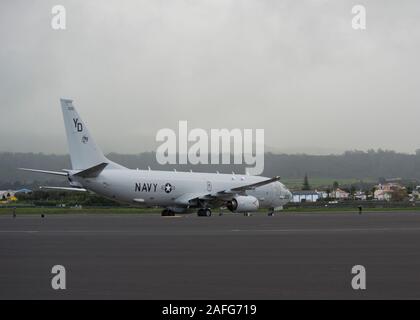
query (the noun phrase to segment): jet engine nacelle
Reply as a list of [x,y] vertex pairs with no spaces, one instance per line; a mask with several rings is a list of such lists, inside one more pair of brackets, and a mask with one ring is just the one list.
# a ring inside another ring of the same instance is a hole
[[259,202],[257,198],[253,196],[237,196],[232,199],[232,200],[228,201],[227,206],[228,209],[232,212],[248,212],[257,211],[259,208]]

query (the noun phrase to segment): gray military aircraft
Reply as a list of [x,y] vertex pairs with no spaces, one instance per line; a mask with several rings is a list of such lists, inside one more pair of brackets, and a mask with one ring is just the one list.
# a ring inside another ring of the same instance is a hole
[[85,192],[90,191],[107,198],[132,205],[149,207],[156,206],[163,207],[162,216],[170,216],[179,213],[189,212],[195,208],[198,212],[198,216],[211,216],[211,208],[226,207],[231,211],[237,213],[247,213],[256,211],[260,208],[268,208],[270,216],[275,211],[282,209],[283,205],[291,200],[292,194],[280,181],[278,176],[271,178],[257,176],[211,173],[181,172],[129,169],[106,158],[102,152],[95,143],[85,124],[77,113],[72,100],[60,99],[61,103],[71,161],[72,170],[55,171],[21,168],[23,170],[67,177],[70,187],[43,187],[41,188]]

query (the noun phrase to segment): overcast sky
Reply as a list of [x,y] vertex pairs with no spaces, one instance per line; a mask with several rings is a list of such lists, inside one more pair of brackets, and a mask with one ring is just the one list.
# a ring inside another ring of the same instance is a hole
[[[61,0],[57,1],[0,1],[0,151],[67,153],[67,148],[59,101],[60,97],[71,98],[99,145],[107,152],[135,153],[156,148],[155,135],[158,130],[165,127],[177,129],[179,120],[189,120],[189,128],[264,128],[267,148],[277,151],[318,153],[339,152],[350,149],[381,148],[413,153],[420,145],[420,1],[332,1],[192,0],[126,1]],[[51,8],[57,4],[65,5],[67,15],[67,30],[51,29]],[[367,7],[367,30],[352,29],[352,6],[360,3]]]

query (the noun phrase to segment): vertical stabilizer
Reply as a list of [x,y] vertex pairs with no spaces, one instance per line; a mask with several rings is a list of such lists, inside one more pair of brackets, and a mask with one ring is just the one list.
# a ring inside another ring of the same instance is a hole
[[102,163],[111,163],[103,154],[94,141],[88,129],[74,107],[72,100],[66,99],[60,99],[61,103],[67,138],[68,144],[72,167],[75,170],[83,170]]

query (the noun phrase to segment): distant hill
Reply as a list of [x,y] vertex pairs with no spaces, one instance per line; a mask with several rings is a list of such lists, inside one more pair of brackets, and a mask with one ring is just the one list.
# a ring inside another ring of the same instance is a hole
[[[399,178],[420,180],[420,151],[416,154],[408,154],[379,150],[375,151],[371,150],[366,152],[360,151],[348,151],[339,155],[276,154],[270,153],[265,154],[265,167],[263,175],[268,176],[280,175],[284,179],[303,179],[306,172],[310,179],[328,179],[376,180],[380,178]],[[48,155],[40,153],[14,153],[0,152],[0,189],[13,188],[43,184],[66,185],[66,180],[62,178],[53,176],[25,172],[17,170],[18,167],[25,167],[52,170],[59,170],[70,167],[69,155]],[[230,173],[234,171],[239,174],[244,172],[244,165],[171,165],[161,166],[156,161],[155,154],[150,152],[133,155],[110,153],[109,158],[130,168],[147,169],[149,165],[151,169],[187,171],[191,169],[197,172],[213,172]]]

